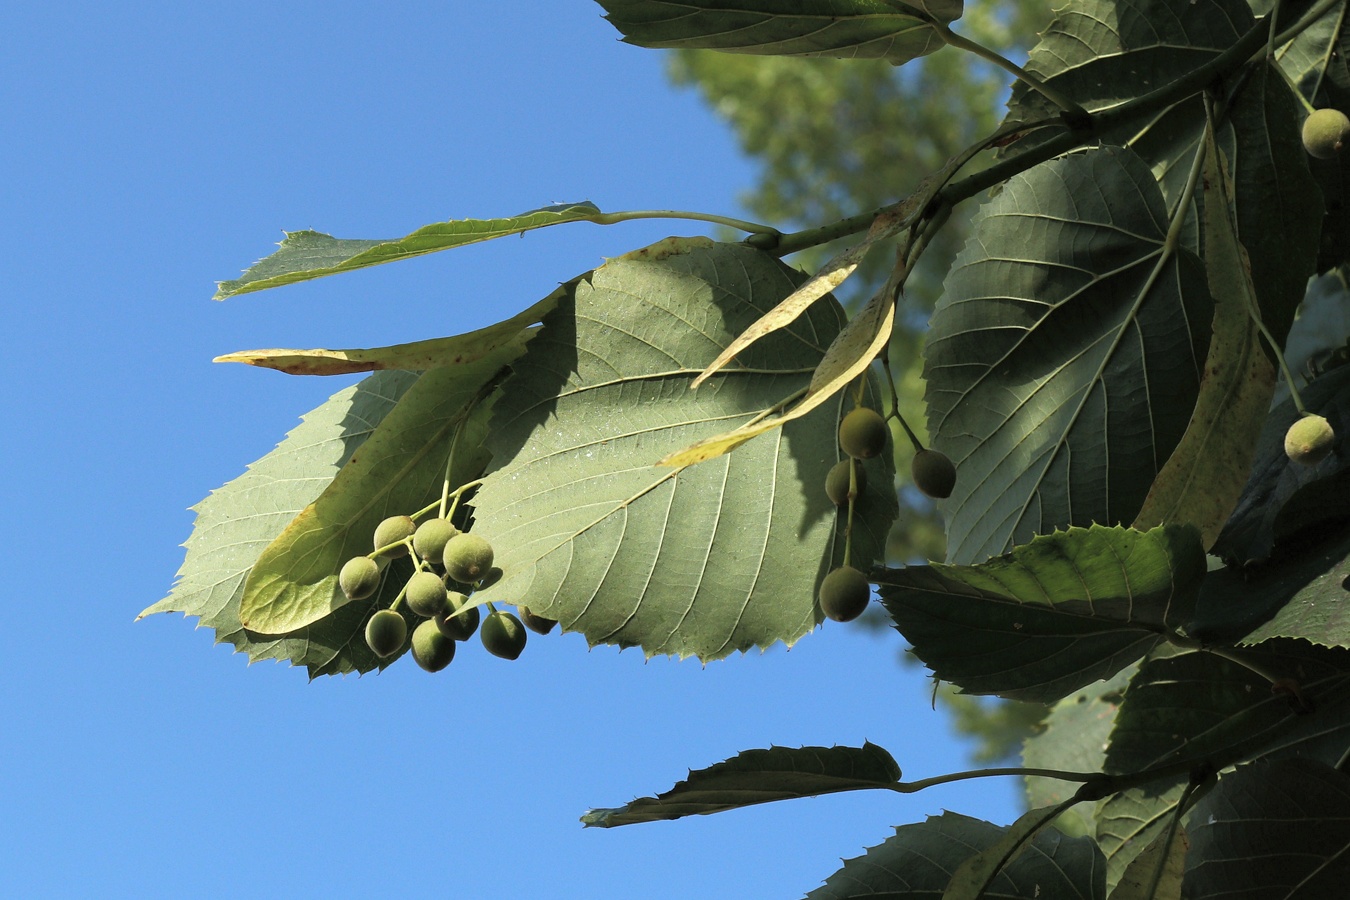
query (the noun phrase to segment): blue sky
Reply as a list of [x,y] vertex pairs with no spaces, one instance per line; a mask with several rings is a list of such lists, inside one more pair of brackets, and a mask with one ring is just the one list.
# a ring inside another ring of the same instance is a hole
[[0,481],[10,626],[0,639],[10,676],[0,700],[0,895],[18,897],[345,896],[444,893],[472,897],[683,896],[798,897],[896,826],[950,809],[1004,823],[1015,815],[1016,787],[1009,781],[972,781],[917,795],[843,795],[607,831],[579,827],[581,812],[667,789],[687,772],[753,747],[877,743],[891,750],[911,779],[967,767],[918,670],[897,664],[902,640],[834,624],[784,648],[704,666],[587,647],[579,635],[534,639],[516,664],[468,652],[437,677],[400,663],[382,675],[307,681],[303,671],[268,663],[251,666],[180,616],[133,617],[170,588],[192,520],[187,508],[268,450],[309,410],[350,380],[304,379],[209,361],[244,348],[374,346],[466,331],[511,315],[585,269],[666,235],[708,233],[695,223],[577,224],[218,303],[212,287],[271,251],[282,230],[313,228],[343,237],[396,237],[432,221],[508,215],[557,202],[591,200],[606,209],[685,208],[733,215],[756,170],[697,98],[665,84],[660,54],[623,45],[590,0],[449,3],[7,4],[1,7],[0,140],[5,463]]

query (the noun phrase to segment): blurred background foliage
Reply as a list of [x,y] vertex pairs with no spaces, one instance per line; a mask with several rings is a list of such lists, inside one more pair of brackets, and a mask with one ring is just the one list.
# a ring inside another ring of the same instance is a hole
[[[753,217],[786,231],[816,227],[900,200],[953,155],[992,132],[1001,120],[1010,85],[1008,74],[968,53],[946,48],[897,69],[882,60],[803,59],[682,50],[669,55],[669,75],[674,84],[694,89],[732,129],[745,153],[760,164],[759,183],[740,200]],[[957,209],[911,273],[889,353],[903,417],[926,440],[921,353],[928,320],[948,269],[965,240],[974,203]],[[974,740],[973,760],[985,764],[1009,761],[1019,753],[1023,739],[1044,719],[1044,706],[962,695],[943,684],[934,693],[952,713],[955,729]],[[1050,19],[1049,0],[1007,0],[1001,3],[969,3],[954,30],[1020,63]],[[890,536],[888,555],[891,563],[912,563],[945,558],[942,524],[933,503],[902,479],[898,486],[901,514]],[[895,259],[889,248],[878,248],[836,295],[851,310],[877,290]],[[800,253],[788,261],[810,272],[857,237]],[[897,471],[907,474],[912,450],[897,430]],[[991,162],[985,153],[963,171],[964,175]],[[863,619],[876,628],[885,628],[886,620],[880,614]]]

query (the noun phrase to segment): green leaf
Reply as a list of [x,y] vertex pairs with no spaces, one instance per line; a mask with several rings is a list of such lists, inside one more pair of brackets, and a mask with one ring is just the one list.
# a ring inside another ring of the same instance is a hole
[[[1008,833],[1008,828],[949,812],[920,823],[897,827],[895,835],[862,856],[849,860],[819,888],[809,894],[807,900],[853,900],[857,898],[891,898],[895,900],[930,900],[946,889],[960,866],[975,854],[993,846]],[[1002,898],[1080,898],[1084,900],[1100,900],[1105,897],[1101,853],[1089,838],[1068,838],[1048,828],[1031,840],[1031,852],[1023,853],[997,874],[987,896]]]
[[1200,801],[1190,815],[1189,831],[1192,843],[1185,879],[1186,896],[1200,900],[1222,897],[1291,897],[1328,898],[1344,896],[1350,873],[1350,776],[1318,761],[1293,758],[1274,761],[1257,761],[1222,776],[1216,788]]
[[306,350],[273,349],[235,352],[215,358],[214,362],[238,362],[298,375],[329,375],[392,369],[420,371],[445,366],[463,365],[481,359],[516,339],[524,328],[539,321],[542,316],[555,307],[561,292],[555,293],[514,317],[479,330],[461,335],[420,341],[373,349],[328,350],[324,349]]
[[1171,525],[1144,532],[1118,527],[1091,526],[1043,535],[1004,556],[976,566],[929,565],[886,570],[878,579],[884,604],[916,653],[939,677],[973,693],[992,693],[1014,699],[1053,702],[1097,680],[1111,676],[1155,646],[1165,633],[1188,622],[1206,566],[1196,531]]
[[898,65],[939,49],[944,43],[930,23],[934,21],[949,22],[961,16],[963,0],[902,0],[888,3],[883,0],[680,0],[599,0],[611,24],[623,34],[626,42],[649,48],[715,49],[728,52],[783,56],[869,58],[883,58]]
[[1195,408],[1186,433],[1154,481],[1133,527],[1146,528],[1168,523],[1191,524],[1200,530],[1205,548],[1212,546],[1237,503],[1252,467],[1254,447],[1269,408],[1275,382],[1275,367],[1265,354],[1252,312],[1258,308],[1245,249],[1239,244],[1230,212],[1228,174],[1210,132],[1206,132],[1203,173],[1205,261],[1209,287],[1215,302],[1213,331]]
[[[1010,869],[1023,857],[1036,857],[1037,853],[1031,852],[1034,840],[1044,833],[1052,841],[1067,840],[1052,828],[1045,828],[1054,815],[1054,807],[1031,809],[1005,830],[998,841],[965,860],[957,870],[943,895],[943,900],[976,900],[986,897],[1002,872]],[[1052,888],[1050,884],[1042,886],[1038,883],[1032,897],[1041,897],[1043,889],[1049,896],[1058,896],[1069,890],[1077,896],[1103,896],[1105,869],[1099,852],[1091,855],[1090,866],[1075,872],[1060,871],[1062,886]],[[1091,841],[1084,839],[1071,839],[1082,842],[1095,851]]]
[[[576,285],[573,300],[546,317],[543,331],[514,366],[496,409],[489,446],[497,463],[474,499],[475,531],[493,543],[504,578],[474,597],[522,604],[599,644],[641,645],[646,652],[712,659],[779,640],[792,643],[820,620],[814,596],[819,579],[843,557],[841,518],[822,491],[826,471],[840,458],[835,433],[843,398],[716,459],[683,469],[654,466],[664,455],[762,414],[803,388],[844,320],[837,303],[820,301],[791,326],[762,339],[696,392],[688,385],[719,351],[799,284],[803,276],[766,254],[744,245],[679,239],[613,260]],[[889,454],[868,462],[868,489],[855,516],[851,561],[861,568],[880,555],[896,504]]]
[[1184,777],[1180,782],[1169,784],[1155,784],[1140,788],[1133,788],[1109,797],[1099,804],[1097,816],[1097,841],[1106,859],[1106,884],[1113,891],[1123,879],[1131,863],[1164,833],[1186,789]]
[[901,770],[887,750],[867,742],[862,748],[844,747],[773,748],[744,751],[730,759],[707,768],[689,772],[688,778],[658,796],[637,799],[619,808],[593,809],[580,818],[584,826],[606,828],[652,821],[671,820],[690,815],[705,815],[758,804],[847,791],[889,788],[901,778]]
[[[1055,703],[1045,721],[1044,729],[1026,740],[1023,747],[1022,762],[1024,767],[1084,773],[1101,771],[1105,758],[1105,749],[1126,687],[1138,667],[1132,664],[1106,680],[1082,688]],[[1027,803],[1031,808],[1051,806],[1064,802],[1076,792],[1080,783],[1047,777],[1027,777],[1026,782]],[[1070,808],[1080,823],[1090,821],[1093,804],[1085,802]]]
[[925,365],[932,442],[956,463],[959,474],[953,495],[944,505],[951,561],[974,564],[1060,526],[1133,522],[1157,474],[1186,429],[1194,407],[1210,333],[1212,306],[1201,261],[1186,250],[1166,253],[1167,212],[1150,170],[1134,153],[1120,148],[1103,147],[1043,163],[1013,178],[976,216],[971,240],[960,254],[932,320]]
[[336,239],[329,235],[310,230],[287,233],[278,251],[254,264],[239,279],[219,282],[214,299],[221,300],[243,294],[394,261],[568,222],[593,220],[603,214],[596,206],[588,202],[555,205],[506,218],[452,220],[425,226],[400,239],[384,240]]
[[253,661],[268,659],[285,660],[308,667],[310,676],[369,671],[382,663],[365,644],[362,633],[366,611],[358,605],[345,608],[333,616],[283,639],[268,639],[245,632],[239,620],[239,605],[248,573],[259,554],[274,540],[301,510],[321,493],[419,377],[409,372],[381,372],[339,392],[311,412],[274,450],[252,464],[246,472],[197,503],[195,527],[186,543],[187,552],[171,593],[139,615],[178,611],[199,618],[201,625],[214,629],[218,641],[228,642]]
[[1241,664],[1207,652],[1190,652],[1146,661],[1129,685],[1112,731],[1103,770],[1112,774],[1128,774],[1162,766],[1186,766],[1207,762],[1225,764],[1256,755],[1299,748],[1305,754],[1330,731],[1341,748],[1350,736],[1350,726],[1337,722],[1350,702],[1350,653],[1327,651],[1302,642],[1282,641],[1240,652],[1240,657],[1263,671],[1298,685],[1298,696],[1272,690],[1270,681]]
[[[1166,831],[1150,842],[1146,848],[1129,863],[1115,888],[1110,895],[1110,900],[1182,900],[1182,881],[1189,844],[1184,827],[1177,827],[1168,841]],[[1155,887],[1154,879],[1160,865],[1162,870]]]
[[[268,635],[286,634],[318,621],[350,602],[338,586],[338,572],[348,559],[371,552],[374,529],[386,516],[414,514],[438,497],[446,480],[452,489],[479,477],[489,458],[481,446],[488,408],[485,389],[507,363],[519,355],[532,333],[521,330],[513,341],[466,365],[433,369],[423,375],[372,433],[359,454],[353,456],[318,498],[306,507],[260,556],[250,572],[240,606],[241,623],[247,630]],[[393,598],[379,595],[364,603],[366,609],[379,608]],[[386,592],[397,592],[397,579],[386,578]]]

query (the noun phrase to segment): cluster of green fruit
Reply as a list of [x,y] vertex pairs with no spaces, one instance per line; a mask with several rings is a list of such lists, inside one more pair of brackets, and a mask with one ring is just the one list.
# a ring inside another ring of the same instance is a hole
[[483,619],[478,606],[469,602],[472,592],[496,582],[503,573],[493,565],[494,552],[489,542],[477,535],[460,530],[447,518],[431,518],[418,524],[412,516],[400,515],[383,519],[374,531],[373,552],[347,560],[339,572],[339,586],[348,600],[357,601],[375,596],[387,571],[386,561],[410,555],[415,569],[390,607],[374,611],[365,628],[365,642],[377,656],[388,659],[401,651],[409,639],[407,622],[399,609],[404,603],[411,612],[424,619],[411,632],[411,653],[422,669],[435,673],[447,667],[455,657],[456,645],[478,633],[485,649],[495,656],[514,660],[520,656],[526,643],[526,627],[544,635],[557,623],[519,608],[519,616],[488,605],[488,615]]
[[[822,581],[818,597],[822,612],[831,620],[843,622],[857,618],[864,612],[870,600],[871,587],[865,574],[849,564],[852,512],[854,504],[866,487],[866,478],[862,461],[876,457],[885,451],[890,431],[885,419],[873,409],[858,406],[844,416],[840,423],[838,433],[839,444],[846,457],[831,468],[826,477],[825,490],[830,500],[837,506],[848,506],[850,527],[846,531],[844,564],[827,574]],[[904,420],[899,421],[917,450],[910,467],[915,486],[929,497],[942,500],[950,496],[955,486],[956,471],[951,459],[939,451],[923,447]]]

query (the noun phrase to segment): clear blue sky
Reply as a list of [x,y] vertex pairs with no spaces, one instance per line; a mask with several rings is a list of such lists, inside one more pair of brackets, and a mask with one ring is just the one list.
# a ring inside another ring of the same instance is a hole
[[1006,824],[1015,814],[1016,786],[1007,781],[970,782],[917,795],[843,795],[607,831],[579,827],[581,812],[667,789],[687,772],[753,747],[881,743],[914,779],[967,766],[919,671],[897,665],[902,640],[834,624],[785,649],[704,666],[586,647],[580,635],[534,639],[517,664],[470,652],[435,677],[404,661],[382,675],[308,682],[303,671],[269,663],[252,666],[181,616],[133,617],[170,588],[192,520],[186,508],[269,450],[303,413],[350,381],[300,378],[209,362],[214,355],[246,348],[373,346],[467,331],[512,314],[598,262],[672,233],[707,233],[690,222],[565,227],[218,303],[212,287],[272,250],[283,229],[313,228],[343,237],[396,237],[434,220],[512,214],[552,203],[588,199],[606,209],[687,208],[734,215],[755,168],[695,96],[666,86],[661,55],[621,44],[591,0],[445,3],[9,3],[1,6],[0,297],[4,309],[2,522],[9,626],[0,636],[8,677],[0,701],[0,895],[11,897],[355,896],[568,897],[797,897],[898,826],[948,808]]

